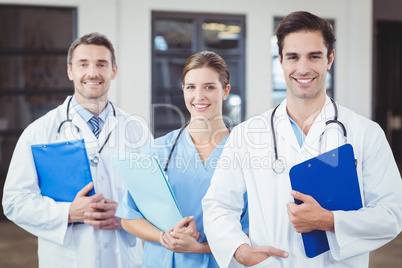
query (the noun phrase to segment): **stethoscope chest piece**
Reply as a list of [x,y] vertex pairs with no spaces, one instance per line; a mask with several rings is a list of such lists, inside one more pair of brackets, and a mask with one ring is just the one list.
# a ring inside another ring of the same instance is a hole
[[[276,174],[280,174],[284,172],[286,168],[286,165],[284,160],[280,158],[279,159],[275,130],[274,123],[274,119],[275,113],[279,105],[273,110],[273,111],[271,115],[271,129],[273,140],[273,146],[275,159],[272,165],[272,169]],[[342,130],[345,143],[347,143],[347,134],[345,126],[338,119],[338,109],[334,101],[331,97],[331,101],[334,109],[334,119],[326,121],[326,129],[320,136],[320,142],[321,144],[322,137],[323,135],[326,131],[329,124],[333,124],[334,123],[338,125]]]
[[282,174],[284,172],[285,168],[285,164],[284,160],[278,158],[274,160],[272,167],[273,171],[277,174]]
[[[104,148],[104,147],[108,141],[111,135],[111,132],[109,132],[109,133],[103,144],[100,148],[98,152],[96,154],[89,156],[89,161],[91,166],[97,166],[100,160],[99,158],[100,154]],[[62,127],[64,123],[68,122],[72,124],[72,120],[69,117],[69,108],[73,97],[71,97],[68,102],[67,107],[66,115],[67,119],[61,122],[59,126],[57,131],[56,138],[58,140],[60,136],[60,132]],[[116,117],[116,112],[115,108],[111,102],[109,102],[113,109],[113,116]],[[77,131],[77,135],[80,131],[80,129],[76,126],[74,125]]]
[[97,166],[100,160],[99,161],[99,157],[97,153],[96,155],[93,155],[89,157],[90,161],[90,165],[93,166]]

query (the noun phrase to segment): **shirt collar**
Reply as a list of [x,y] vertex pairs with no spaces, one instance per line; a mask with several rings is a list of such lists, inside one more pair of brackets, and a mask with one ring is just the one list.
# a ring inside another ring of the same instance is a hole
[[299,126],[291,119],[289,115],[288,116],[288,117],[292,126],[294,132],[297,140],[299,144],[300,148],[301,148],[306,138],[306,136],[305,134]]
[[[88,122],[94,115],[83,107],[78,103],[75,97],[75,95],[73,95],[71,102],[72,108],[73,106],[76,112],[83,118],[85,122]],[[110,111],[111,107],[111,105],[109,101],[106,107],[101,113],[98,117],[103,122],[105,122],[108,115]]]

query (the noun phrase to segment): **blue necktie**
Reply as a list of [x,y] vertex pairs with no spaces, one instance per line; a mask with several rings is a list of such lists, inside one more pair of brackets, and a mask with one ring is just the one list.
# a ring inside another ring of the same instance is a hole
[[100,132],[100,127],[99,118],[97,116],[93,116],[89,121],[92,125],[93,126],[93,130],[92,130],[94,134],[98,139]]

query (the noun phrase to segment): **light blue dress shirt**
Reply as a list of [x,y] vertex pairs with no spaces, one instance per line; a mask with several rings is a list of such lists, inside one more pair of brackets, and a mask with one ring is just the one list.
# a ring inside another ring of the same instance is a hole
[[295,134],[295,135],[300,147],[301,148],[306,138],[306,136],[305,134],[299,126],[288,116],[292,127]]
[[[92,131],[93,131],[93,126],[89,121],[94,115],[83,107],[83,106],[78,103],[74,94],[71,101],[71,105],[84,120]],[[101,131],[105,123],[107,117],[111,109],[111,105],[109,101],[106,107],[98,117],[99,117],[99,125]]]
[[[202,207],[201,202],[207,191],[210,185],[211,179],[228,136],[218,145],[203,164],[189,133],[186,128],[181,135],[168,166],[167,173],[171,187],[174,193],[183,216],[194,216],[198,232],[200,232],[199,243],[208,242],[204,232]],[[167,267],[171,268],[176,267],[218,268],[216,261],[212,254],[175,253],[165,248],[160,243],[145,242],[143,257],[143,268],[157,267],[160,268]],[[164,136],[155,140],[155,144],[154,149],[146,150],[146,154],[157,156],[161,164],[162,169],[164,169],[170,151],[180,130],[175,130]],[[116,212],[116,216],[126,219],[132,219],[143,218],[130,194],[126,190]],[[247,194],[244,195],[245,206],[243,210],[241,222],[244,232],[248,234],[248,223]]]

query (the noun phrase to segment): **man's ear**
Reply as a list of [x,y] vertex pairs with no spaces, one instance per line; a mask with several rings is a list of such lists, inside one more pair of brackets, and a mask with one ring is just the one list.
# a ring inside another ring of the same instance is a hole
[[332,65],[334,61],[335,54],[335,50],[333,49],[331,54],[329,56],[328,61],[327,70],[330,70]]
[[67,73],[70,81],[73,81],[72,70],[71,69],[71,65],[69,64],[67,64]]
[[112,79],[113,81],[115,77],[116,77],[118,69],[118,65],[115,65],[113,68],[113,74]]
[[278,54],[278,58],[281,65],[282,63],[282,58],[280,54]]

